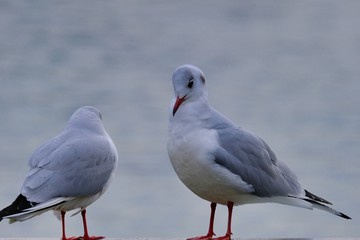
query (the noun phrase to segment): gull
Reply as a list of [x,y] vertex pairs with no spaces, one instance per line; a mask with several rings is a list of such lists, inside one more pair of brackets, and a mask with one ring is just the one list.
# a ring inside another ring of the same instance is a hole
[[230,239],[232,234],[231,229],[232,211],[234,205],[271,202],[310,209],[317,208],[331,213],[346,219],[352,218],[330,207],[330,202],[304,189],[300,184],[295,174],[282,162],[277,159],[274,153],[264,140],[243,128],[237,126],[230,120],[209,105],[205,76],[200,69],[192,65],[184,65],[177,68],[174,72],[172,78],[174,94],[170,107],[167,150],[172,166],[180,179],[190,190],[201,198],[210,202],[211,209],[209,229],[206,235],[189,239],[212,239],[215,234],[213,230],[215,212],[217,204],[226,205],[228,209],[228,221],[226,234],[218,239]]
[[[60,134],[44,143],[33,153],[28,162],[30,169],[24,181],[19,195],[12,204],[0,211],[0,221],[3,219],[8,219],[10,223],[26,220],[50,210],[54,210],[55,214],[62,220],[62,240],[72,240],[77,239],[92,240],[105,238],[101,236],[89,236],[86,219],[86,208],[100,197],[106,190],[114,173],[115,168],[118,160],[118,154],[115,145],[103,126],[101,114],[96,108],[89,106],[84,106],[75,111],[69,120],[65,128]],[[67,238],[65,231],[65,213],[76,209],[80,209],[72,215],[81,212],[84,230],[84,236]]]

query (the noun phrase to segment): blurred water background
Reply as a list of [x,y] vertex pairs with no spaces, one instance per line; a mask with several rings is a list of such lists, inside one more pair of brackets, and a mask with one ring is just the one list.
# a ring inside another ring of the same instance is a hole
[[[42,142],[59,133],[74,110],[83,105],[94,105],[101,110],[105,126],[119,150],[120,160],[116,175],[107,193],[87,209],[90,233],[110,237],[188,237],[206,233],[208,225],[209,204],[193,194],[179,181],[170,164],[166,151],[168,106],[173,95],[171,76],[174,69],[185,62],[201,67],[207,77],[210,103],[238,124],[254,132],[266,140],[280,159],[287,163],[297,174],[303,185],[309,190],[333,202],[335,207],[351,216],[354,220],[348,221],[321,211],[312,211],[273,204],[239,206],[235,209],[233,220],[233,237],[359,237],[360,215],[359,199],[360,147],[360,1],[305,0],[301,1],[143,1],[137,0],[115,1],[88,1],[4,0],[0,2],[0,145],[1,160],[0,177],[0,203],[3,208],[15,200],[27,171],[27,159]],[[10,225],[4,220],[0,225],[0,237],[60,237],[60,223],[50,212],[28,221]],[[218,207],[214,228],[218,236],[225,232],[227,212],[225,207]],[[82,235],[81,219],[78,215],[67,219],[68,235]]]

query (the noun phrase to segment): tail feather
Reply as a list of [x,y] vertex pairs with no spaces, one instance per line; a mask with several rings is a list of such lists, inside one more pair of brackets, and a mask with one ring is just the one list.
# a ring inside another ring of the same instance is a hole
[[336,215],[343,218],[347,219],[351,219],[351,217],[350,217],[345,214],[330,207],[324,204],[313,199],[304,198],[303,200],[304,200],[312,204],[313,207],[318,209],[323,210]]
[[64,197],[55,198],[50,200],[43,203],[35,203],[27,201],[23,195],[20,195],[10,206],[4,209],[0,213],[0,221],[4,218],[9,220],[10,224],[17,221],[24,221],[33,217],[41,214],[49,210],[53,209],[57,206],[65,202],[74,199],[69,197],[68,198]]
[[20,194],[11,205],[8,206],[0,211],[0,221],[4,218],[8,217],[7,216],[20,213],[28,209],[37,205],[39,203],[33,202],[31,202],[26,199],[26,197],[21,194]]
[[314,201],[323,203],[327,204],[332,205],[332,203],[316,195],[309,192],[310,191],[305,190],[305,196],[309,198],[310,199],[314,200]]
[[290,196],[292,197],[301,199],[311,204],[312,207],[315,208],[326,211],[333,214],[346,219],[350,219],[352,218],[347,215],[328,206],[328,205],[332,205],[332,203],[316,195],[309,192],[310,191],[305,190],[305,197],[298,197]]

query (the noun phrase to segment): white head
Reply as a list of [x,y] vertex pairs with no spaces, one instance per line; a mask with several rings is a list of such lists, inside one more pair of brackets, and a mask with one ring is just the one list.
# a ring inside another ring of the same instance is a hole
[[99,131],[103,131],[102,118],[100,111],[94,107],[90,106],[83,106],[85,107],[81,107],[74,112],[70,118],[68,122],[67,127],[74,128],[72,127],[83,129],[88,129],[96,131],[101,130]]
[[195,66],[191,65],[182,65],[175,70],[173,74],[172,80],[173,82],[174,92],[176,100],[174,105],[172,114],[174,115],[182,104],[189,102],[194,101],[202,97],[207,97],[207,92],[206,88],[205,77],[203,73],[200,69]]

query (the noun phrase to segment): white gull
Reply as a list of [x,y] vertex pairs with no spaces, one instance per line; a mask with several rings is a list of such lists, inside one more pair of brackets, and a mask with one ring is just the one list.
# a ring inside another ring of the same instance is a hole
[[175,96],[170,105],[169,126],[168,132],[169,136],[167,148],[171,163],[181,181],[195,194],[211,203],[211,212],[208,234],[191,239],[212,239],[214,235],[213,228],[216,204],[228,205],[228,222],[226,234],[218,239],[231,239],[231,223],[233,206],[243,204],[272,202],[310,209],[317,208],[350,220],[350,217],[330,207],[331,203],[326,200],[311,193],[301,186],[296,176],[283,162],[279,161],[265,141],[245,129],[238,127],[227,118],[209,105],[205,77],[200,69],[191,65],[183,65],[175,70],[172,78]]
[[[54,210],[58,216],[61,215],[62,225],[62,240],[71,239],[81,239],[88,240],[101,239],[105,237],[89,236],[86,221],[86,208],[100,197],[108,187],[118,160],[118,154],[115,146],[103,126],[100,112],[96,108],[89,106],[85,106],[80,108],[72,115],[63,131],[58,135],[42,144],[33,154],[29,160],[30,169],[24,181],[20,194],[12,204],[0,211],[0,220],[9,218],[10,222],[23,221],[50,210]],[[84,232],[84,236],[67,238],[65,231],[65,212],[78,209],[80,210],[74,214],[81,212],[83,220]]]

